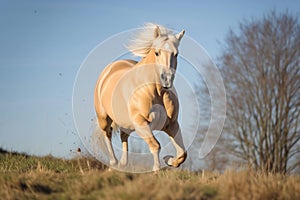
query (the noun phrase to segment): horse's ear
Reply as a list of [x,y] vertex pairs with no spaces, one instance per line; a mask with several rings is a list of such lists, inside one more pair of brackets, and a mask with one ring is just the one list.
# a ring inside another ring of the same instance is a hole
[[182,30],[181,32],[176,35],[176,37],[178,40],[182,40],[181,39],[185,33],[185,30]]
[[154,38],[156,38],[160,37],[161,33],[159,26],[155,26],[157,27],[154,29]]

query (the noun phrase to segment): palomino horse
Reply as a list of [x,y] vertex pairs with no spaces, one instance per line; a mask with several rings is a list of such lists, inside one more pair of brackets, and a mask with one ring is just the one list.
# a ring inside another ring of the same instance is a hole
[[185,161],[187,154],[184,147],[178,120],[179,105],[175,89],[173,83],[177,66],[178,47],[181,39],[185,32],[184,30],[177,34],[160,25],[152,24],[147,24],[132,42],[128,48],[134,55],[142,57],[141,61],[137,62],[133,60],[122,60],[111,63],[104,69],[100,76],[96,85],[94,96],[94,103],[99,126],[104,136],[105,142],[109,153],[110,165],[116,165],[117,161],[111,144],[112,127],[119,127],[122,144],[122,154],[119,165],[124,167],[127,163],[128,149],[128,138],[131,132],[135,131],[148,145],[154,159],[153,171],[159,170],[160,166],[159,159],[159,155],[160,145],[152,133],[153,130],[161,130],[168,134],[172,142],[176,149],[177,156],[166,156],[164,160],[170,166],[177,167]]

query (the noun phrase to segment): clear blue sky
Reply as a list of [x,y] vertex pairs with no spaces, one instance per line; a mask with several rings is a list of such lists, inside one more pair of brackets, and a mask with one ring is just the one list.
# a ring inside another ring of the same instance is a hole
[[236,30],[237,24],[245,19],[260,18],[264,13],[274,9],[279,12],[288,10],[292,13],[299,14],[300,8],[300,0],[232,0],[224,1],[220,0],[200,1],[162,1],[154,0],[150,3],[146,1],[78,1],[55,0],[47,1],[29,0],[25,1],[1,0],[0,5],[0,110],[0,147],[39,155],[52,154],[56,156],[68,156],[80,143],[74,125],[72,114],[72,89],[77,71],[84,59],[92,49],[102,41],[114,34],[141,26],[144,22],[156,22],[178,31],[184,28],[189,36],[193,38],[205,48],[212,58],[216,58],[220,54],[222,46],[218,41],[222,42],[230,27]]

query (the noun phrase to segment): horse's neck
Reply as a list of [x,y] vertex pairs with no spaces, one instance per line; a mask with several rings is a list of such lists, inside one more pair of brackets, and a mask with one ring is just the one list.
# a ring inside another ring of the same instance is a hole
[[[136,64],[135,67],[139,68],[141,71],[141,77],[139,78],[144,78],[145,81],[149,81],[150,82],[155,83],[156,86],[155,89],[160,96],[162,92],[162,88],[160,84],[159,78],[159,74],[157,70],[156,64],[155,53],[153,50],[151,50],[146,57],[142,58],[141,61]],[[147,77],[142,77],[145,76]]]
[[141,59],[141,61],[136,64],[136,66],[147,65],[152,64],[156,64],[156,62],[155,57],[151,56],[148,56],[147,54],[147,56]]

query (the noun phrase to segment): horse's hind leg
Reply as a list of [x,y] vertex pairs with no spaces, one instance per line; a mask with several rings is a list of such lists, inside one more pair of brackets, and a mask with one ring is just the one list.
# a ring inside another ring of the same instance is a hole
[[120,130],[120,135],[122,143],[122,154],[119,164],[121,167],[124,166],[128,165],[127,164],[128,152],[128,140],[129,134],[124,132],[125,131]]
[[113,166],[117,164],[117,160],[116,158],[113,150],[111,141],[112,133],[111,127],[112,121],[108,115],[107,114],[98,115],[98,121],[101,131],[104,136],[104,139],[108,150],[109,156],[110,161],[109,162],[111,166]]
[[169,166],[178,167],[184,162],[187,156],[183,142],[182,136],[181,134],[181,130],[177,121],[173,121],[175,122],[172,122],[167,126],[163,129],[170,137],[170,139],[175,147],[176,149],[177,154],[175,158],[171,156],[167,156],[164,158],[166,162]]

